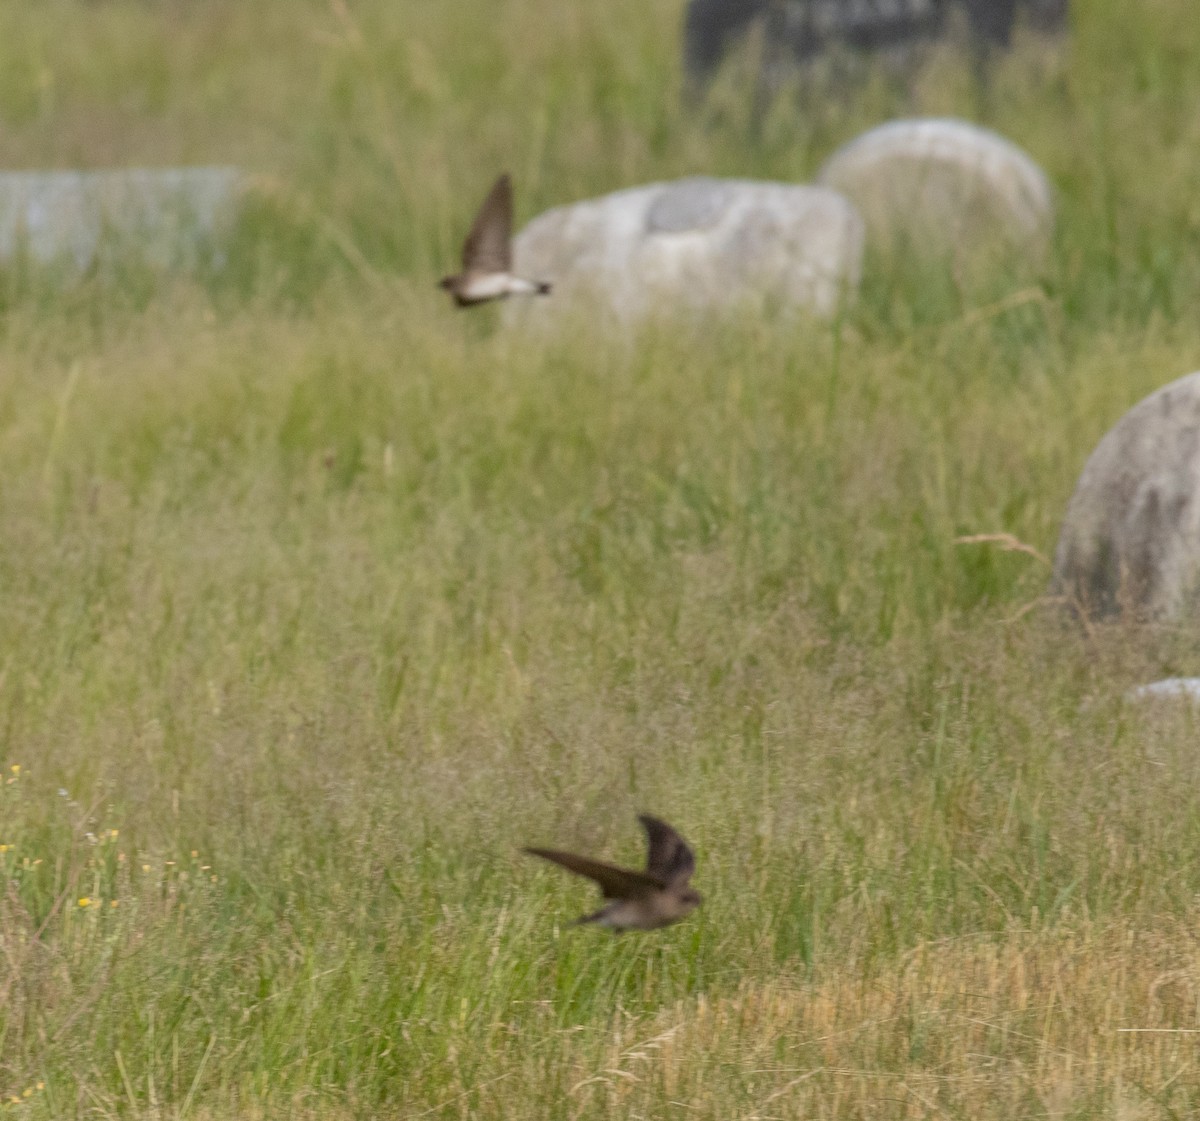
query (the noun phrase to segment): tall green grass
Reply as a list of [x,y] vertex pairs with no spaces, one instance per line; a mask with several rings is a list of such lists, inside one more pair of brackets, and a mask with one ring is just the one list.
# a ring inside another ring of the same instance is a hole
[[[1044,271],[965,287],[933,265],[871,259],[861,295],[841,323],[651,321],[624,339],[587,320],[535,338],[450,309],[434,289],[493,174],[513,170],[522,220],[548,206],[643,181],[699,172],[805,180],[837,143],[887,115],[975,111],[969,74],[954,58],[937,58],[908,91],[872,83],[850,104],[805,114],[781,101],[759,123],[728,87],[702,115],[681,108],[676,4],[256,3],[51,2],[0,7],[0,161],[20,167],[238,161],[258,177],[224,270],[174,279],[122,262],[68,285],[18,263],[0,274],[0,1105],[12,1117],[1189,1117],[1200,1104],[1195,931],[1200,804],[1194,714],[1123,703],[1130,684],[1198,668],[1192,628],[1078,630],[1042,600],[1049,572],[1032,556],[954,539],[1004,531],[1048,554],[1082,462],[1105,430],[1144,393],[1200,365],[1198,32],[1186,0],[1081,3],[1065,59],[1001,65],[986,120],[1041,160],[1059,190],[1060,230]],[[688,923],[646,938],[567,929],[592,892],[517,852],[539,842],[637,861],[637,810],[665,815],[695,844],[705,905]]]

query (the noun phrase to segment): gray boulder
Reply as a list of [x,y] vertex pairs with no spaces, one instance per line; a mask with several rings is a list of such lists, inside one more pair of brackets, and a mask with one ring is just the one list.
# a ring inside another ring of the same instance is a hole
[[1043,171],[1024,151],[996,133],[960,120],[932,118],[896,121],[874,128],[840,148],[822,167],[816,181],[843,193],[857,204],[867,224],[870,237],[885,249],[897,245],[959,256],[987,249],[1019,250],[1022,254],[1038,256],[1048,247],[1054,224],[1053,192]]
[[516,272],[553,282],[553,298],[510,307],[510,314],[551,318],[580,303],[629,322],[659,310],[702,311],[753,305],[800,309],[828,317],[859,282],[864,238],[864,226],[855,208],[839,194],[824,188],[733,179],[693,178],[629,189],[551,210],[532,220],[513,240]]
[[1055,556],[1052,590],[1092,617],[1102,617],[1122,613],[1137,618],[1164,619],[1194,614],[1200,606],[1200,375],[1197,371],[1158,390],[1128,411],[1099,443],[1086,464],[1067,509]]
[[82,271],[109,250],[131,250],[149,262],[163,267],[195,264],[204,253],[214,251],[231,227],[239,206],[244,177],[239,170],[222,166],[166,169],[129,169],[96,171],[0,172],[0,261],[8,261],[23,252],[40,263],[63,263]]

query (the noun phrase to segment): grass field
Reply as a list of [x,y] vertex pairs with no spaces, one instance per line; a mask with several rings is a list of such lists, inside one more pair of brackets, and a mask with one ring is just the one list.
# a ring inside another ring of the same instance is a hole
[[[725,90],[702,118],[681,108],[677,0],[346,1],[14,0],[0,5],[0,166],[239,163],[259,180],[223,271],[169,279],[128,261],[71,284],[14,264],[0,281],[0,1118],[409,1118],[1168,1119],[1200,1113],[1200,728],[1190,710],[1141,710],[1120,699],[1131,684],[1200,669],[1193,628],[1076,627],[1044,603],[1045,564],[956,536],[1006,531],[1049,555],[1078,472],[1100,436],[1145,393],[1200,366],[1200,30],[1192,0],[1079,0],[1071,46],[1059,62],[1004,64],[986,120],[1040,160],[1058,189],[1062,217],[1052,255],[1037,277],[996,276],[968,290],[939,268],[870,261],[861,298],[839,325],[782,321],[649,322],[630,344],[589,323],[532,339],[452,309],[435,289],[488,182],[511,168],[522,222],[550,204],[697,171],[805,181],[836,144],[889,115],[974,112],[966,69],[935,59],[909,95],[873,83],[849,106],[808,117],[781,103],[751,132],[748,103]],[[705,906],[681,926],[622,939],[565,924],[594,903],[590,887],[518,853],[532,842],[639,860],[638,810],[664,815],[694,843]]]

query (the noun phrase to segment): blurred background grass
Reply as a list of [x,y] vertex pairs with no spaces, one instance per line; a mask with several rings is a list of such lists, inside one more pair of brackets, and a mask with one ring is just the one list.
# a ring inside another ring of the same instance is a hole
[[[1078,631],[1039,605],[1048,573],[1030,556],[953,543],[958,535],[1006,530],[1048,554],[1076,476],[1099,436],[1143,394],[1197,366],[1200,288],[1200,31],[1188,0],[1081,2],[1062,58],[1017,52],[982,105],[959,58],[937,56],[908,90],[873,81],[847,104],[804,113],[784,98],[758,124],[732,76],[699,115],[681,108],[678,3],[262,3],[50,0],[0,6],[0,164],[8,168],[237,163],[259,178],[223,269],[188,279],[112,262],[72,285],[16,263],[0,276],[0,1095],[13,1116],[1184,1117],[1200,1105],[1200,1071],[1187,1032],[1198,1026],[1196,721],[1189,711],[1144,714],[1119,701],[1128,685],[1198,667],[1191,629]],[[650,321],[630,342],[581,319],[560,335],[528,338],[453,311],[435,289],[493,175],[513,171],[520,221],[549,206],[639,182],[701,172],[805,181],[837,144],[885,117],[920,112],[980,116],[1039,159],[1059,190],[1061,229],[1043,272],[968,289],[931,264],[870,262],[861,298],[842,323]],[[516,854],[528,842],[638,860],[637,809],[665,815],[696,845],[705,907],[688,923],[647,939],[561,929],[591,901],[590,890]]]

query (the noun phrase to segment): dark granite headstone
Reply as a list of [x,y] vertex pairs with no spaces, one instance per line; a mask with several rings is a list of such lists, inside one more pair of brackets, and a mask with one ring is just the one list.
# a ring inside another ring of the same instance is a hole
[[684,58],[686,75],[694,87],[701,87],[710,79],[733,46],[758,22],[762,23],[767,48],[775,55],[789,56],[798,67],[836,47],[867,53],[908,48],[935,40],[945,33],[953,8],[964,12],[973,46],[980,52],[1007,48],[1019,18],[1044,34],[1065,28],[1069,0],[688,0],[684,25]]

